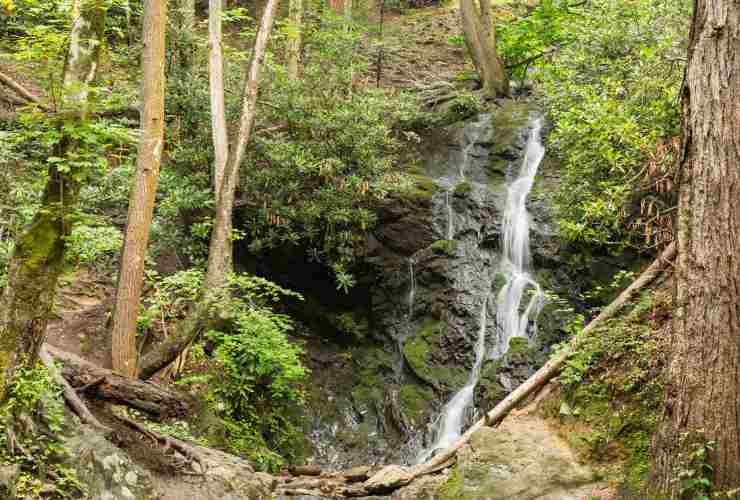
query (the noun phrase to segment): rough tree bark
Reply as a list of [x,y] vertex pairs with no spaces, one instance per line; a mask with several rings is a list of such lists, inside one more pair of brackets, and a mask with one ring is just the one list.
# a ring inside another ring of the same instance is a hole
[[137,362],[136,330],[143,282],[144,266],[158,182],[164,138],[164,81],[165,34],[167,19],[167,2],[156,0],[144,0],[142,68],[143,72],[142,87],[141,135],[138,147],[136,172],[130,198],[127,222],[119,273],[112,327],[112,369],[121,375],[132,378],[136,375]]
[[215,319],[211,317],[212,312],[207,297],[211,291],[219,289],[224,285],[226,276],[232,269],[232,217],[236,187],[241,163],[251,134],[255,118],[259,74],[279,0],[268,0],[264,9],[251,60],[242,100],[242,109],[236,141],[231,150],[219,196],[209,249],[208,268],[202,292],[203,298],[186,319],[179,324],[176,331],[142,358],[139,376],[145,380],[169,364]]
[[224,87],[224,67],[222,45],[222,0],[210,0],[209,5],[209,75],[211,114],[212,137],[214,148],[213,183],[216,205],[218,205],[220,192],[223,182],[224,174],[228,158],[228,137],[225,108]]
[[661,498],[679,498],[680,494],[676,471],[686,465],[684,453],[690,445],[698,441],[715,443],[715,450],[707,455],[707,462],[712,468],[712,483],[717,492],[740,487],[740,355],[740,3],[736,0],[696,0],[688,52],[688,62],[682,96],[683,119],[677,230],[678,251],[674,322],[671,337],[664,407],[654,443],[652,489]]
[[[70,233],[72,225],[72,213],[79,194],[80,185],[76,178],[76,168],[66,171],[58,168],[59,163],[49,163],[48,178],[39,207],[30,223],[16,238],[14,251],[9,264],[8,281],[4,294],[0,322],[0,401],[6,397],[8,386],[18,366],[33,366],[38,359],[39,350],[44,341],[49,316],[51,312],[58,279],[62,269],[66,238]],[[84,120],[87,114],[89,87],[96,75],[105,18],[109,2],[105,0],[75,0],[73,7],[73,24],[70,33],[68,55],[63,77],[64,86],[62,104],[65,108],[76,111],[73,120]],[[63,136],[52,156],[64,158],[75,149],[75,142],[71,136]]]
[[289,80],[298,80],[302,37],[302,24],[303,4],[302,0],[290,0],[289,4],[290,30],[287,49],[288,55],[288,62],[287,66]]
[[461,23],[466,44],[482,83],[483,89],[491,95],[506,95],[509,91],[508,80],[504,66],[496,50],[495,39],[491,17],[490,5],[487,0],[481,0],[481,13],[478,12],[473,0],[460,0],[460,7]]

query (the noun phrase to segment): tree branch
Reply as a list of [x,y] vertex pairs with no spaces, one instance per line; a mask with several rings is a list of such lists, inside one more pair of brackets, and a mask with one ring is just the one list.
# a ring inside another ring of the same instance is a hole
[[0,72],[0,83],[2,83],[13,90],[27,102],[39,105],[43,110],[49,111],[50,109],[47,105],[42,103],[39,98],[34,95],[22,85],[4,73]]

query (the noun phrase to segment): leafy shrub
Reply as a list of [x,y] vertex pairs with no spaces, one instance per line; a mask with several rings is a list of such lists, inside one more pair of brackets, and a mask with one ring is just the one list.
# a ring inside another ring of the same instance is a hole
[[[211,301],[213,316],[220,318],[218,329],[208,331],[207,340],[212,348],[212,358],[205,373],[193,373],[179,383],[191,384],[204,391],[205,399],[218,415],[223,428],[222,444],[232,452],[248,457],[264,469],[275,470],[286,460],[291,460],[300,455],[303,443],[301,413],[303,398],[302,382],[306,373],[299,359],[303,349],[289,341],[288,336],[293,329],[292,321],[285,315],[275,312],[274,307],[287,298],[303,299],[300,295],[259,277],[244,275],[230,275],[224,289],[213,293],[207,300]],[[196,300],[204,300],[199,294],[204,273],[196,268],[163,278],[150,274],[152,292],[146,300],[148,308],[140,317],[140,327],[149,328],[157,321],[165,322],[180,315]]]
[[117,257],[121,249],[123,241],[123,235],[119,229],[111,226],[100,226],[78,225],[73,228],[71,235],[66,240],[66,246],[65,257],[67,261],[78,265],[81,264],[95,267],[101,269],[109,267]]
[[332,267],[337,277],[338,287],[346,289],[354,284],[349,272],[362,241],[362,234],[376,222],[375,207],[388,193],[402,186],[402,177],[393,169],[402,145],[392,127],[412,105],[410,100],[356,84],[368,65],[358,48],[361,35],[360,30],[347,30],[343,23],[333,23],[331,17],[327,24],[309,28],[305,34],[305,57],[301,81],[289,81],[282,65],[270,65],[272,78],[263,95],[270,105],[260,108],[262,118],[268,122],[280,124],[279,131],[256,135],[257,145],[243,170],[242,185],[249,208],[250,248],[256,252],[288,244],[302,244],[308,247],[312,256]]
[[[69,455],[61,437],[65,421],[63,400],[61,388],[54,383],[46,369],[40,364],[33,368],[22,368],[17,371],[11,385],[8,398],[0,409],[0,436],[3,445],[0,449],[0,465],[17,464],[22,468],[14,486],[15,498],[42,498],[42,490],[46,491],[43,496],[54,500],[80,496],[84,491],[84,487],[79,481],[75,471],[64,463]],[[26,418],[33,418],[39,424],[35,428],[16,426],[21,414]],[[15,449],[8,448],[13,441]],[[53,489],[48,490],[49,483]]]
[[659,0],[640,0],[628,2],[596,0],[581,7],[577,16],[568,16],[566,24],[558,24],[559,37],[566,41],[549,47],[556,50],[548,57],[537,60],[538,70],[533,73],[540,84],[538,93],[549,113],[554,125],[548,137],[549,149],[562,163],[562,181],[556,199],[561,233],[569,242],[618,248],[635,244],[640,235],[630,231],[629,223],[636,202],[636,186],[651,153],[663,142],[679,134],[678,90],[680,86],[690,8],[690,1],[666,2]]

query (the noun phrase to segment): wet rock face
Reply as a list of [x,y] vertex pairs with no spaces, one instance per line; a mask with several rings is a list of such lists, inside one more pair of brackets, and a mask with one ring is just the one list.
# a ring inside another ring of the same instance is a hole
[[[505,283],[499,274],[501,229],[506,196],[506,186],[521,164],[529,132],[530,109],[523,103],[503,101],[489,114],[451,126],[434,137],[422,172],[415,172],[416,188],[402,195],[394,195],[379,209],[379,223],[367,237],[362,262],[355,271],[358,283],[349,296],[336,292],[330,275],[317,272],[312,264],[293,259],[265,270],[262,274],[302,293],[308,298],[297,315],[308,324],[307,357],[311,374],[307,421],[314,450],[310,460],[335,469],[364,464],[411,462],[431,438],[431,423],[449,397],[465,384],[475,359],[474,346],[485,315],[486,353],[474,402],[479,412],[493,406],[546,360],[551,345],[563,339],[565,323],[573,317],[556,304],[546,305],[539,318],[537,335],[531,344],[526,341],[501,358],[493,358],[497,349],[496,296]],[[582,309],[578,296],[589,283],[593,257],[573,268],[571,255],[557,239],[552,197],[557,184],[557,165],[545,157],[526,205],[531,216],[531,248],[536,280],[546,289]],[[476,412],[468,411],[467,422],[472,421]]]

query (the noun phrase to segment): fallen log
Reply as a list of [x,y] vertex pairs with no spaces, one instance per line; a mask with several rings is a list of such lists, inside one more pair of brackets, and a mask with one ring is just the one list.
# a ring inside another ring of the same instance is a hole
[[676,243],[671,243],[653,263],[625,290],[578,334],[572,338],[568,345],[553,357],[533,375],[513,391],[503,400],[472,426],[448,448],[424,463],[408,468],[403,475],[403,480],[399,482],[399,471],[388,468],[382,470],[366,481],[363,485],[368,490],[387,490],[407,484],[418,477],[438,471],[440,466],[452,461],[461,447],[468,442],[474,433],[483,427],[496,425],[502,421],[510,411],[560,373],[570,355],[577,351],[584,339],[590,335],[597,326],[613,316],[641,290],[654,281],[670,264],[676,254]]
[[30,103],[37,104],[43,109],[48,111],[50,108],[46,104],[42,103],[40,99],[34,95],[22,85],[4,73],[0,72],[0,82],[14,91],[25,100]]
[[181,416],[191,413],[193,404],[189,397],[152,383],[134,379],[129,379],[87,361],[74,354],[56,348],[46,343],[43,348],[52,356],[63,364],[62,375],[72,388],[84,388],[86,396],[121,404],[142,411],[156,418],[173,417]]

